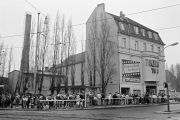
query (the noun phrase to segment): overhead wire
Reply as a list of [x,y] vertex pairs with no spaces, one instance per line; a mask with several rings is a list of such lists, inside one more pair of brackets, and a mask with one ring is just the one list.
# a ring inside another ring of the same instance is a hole
[[28,4],[39,13],[40,13],[44,16],[46,16],[46,15],[36,8],[33,4],[26,0],[23,0]]
[[[127,16],[132,15],[143,13],[148,12],[154,11],[167,8],[179,6],[180,4],[175,4],[173,5],[172,5],[161,7],[148,10],[141,11],[128,14],[127,15]],[[179,28],[180,26],[178,25],[176,26],[169,27],[165,28],[163,28],[153,29],[156,30],[163,30],[170,29]],[[15,35],[1,36],[1,38],[6,38],[13,37],[24,36],[24,34],[19,35],[21,34],[15,34]],[[26,2],[30,5],[37,11],[43,14],[44,16],[45,14],[41,12],[32,4],[30,2],[26,0],[23,0]],[[72,27],[79,26],[87,24],[85,23],[78,23],[80,24],[76,24],[72,25]],[[100,21],[105,20],[112,19],[114,18],[108,18],[104,19],[99,19],[95,21]],[[52,31],[55,29],[51,29],[48,31]],[[88,22],[86,23],[91,23],[93,21],[89,22]],[[36,33],[31,33],[34,34],[38,34]]]

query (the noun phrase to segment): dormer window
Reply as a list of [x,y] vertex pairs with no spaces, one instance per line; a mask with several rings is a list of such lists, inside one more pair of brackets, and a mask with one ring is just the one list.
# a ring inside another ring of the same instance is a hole
[[153,33],[155,40],[158,40],[158,34],[157,33]]
[[125,30],[125,27],[123,23],[121,22],[119,22],[119,25],[121,30]]
[[151,38],[152,38],[152,32],[148,31],[148,37]]
[[134,28],[135,34],[139,34],[139,30],[137,26],[134,26]]
[[145,35],[145,29],[141,29],[141,32],[144,37]]

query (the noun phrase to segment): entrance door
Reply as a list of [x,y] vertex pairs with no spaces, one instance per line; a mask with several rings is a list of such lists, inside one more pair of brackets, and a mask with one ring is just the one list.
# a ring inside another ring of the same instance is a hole
[[148,92],[150,94],[156,94],[156,90],[157,92],[156,87],[157,86],[146,86],[146,92]]
[[129,95],[130,89],[131,88],[121,88],[121,94],[128,95]]

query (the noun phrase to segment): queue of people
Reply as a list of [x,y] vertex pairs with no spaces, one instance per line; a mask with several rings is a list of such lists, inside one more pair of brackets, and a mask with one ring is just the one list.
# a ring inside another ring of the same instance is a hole
[[36,95],[30,94],[21,94],[23,95],[15,94],[17,95],[9,94],[4,94],[0,95],[0,107],[3,108],[19,108],[28,109],[32,108],[43,109],[57,109],[68,108],[79,107],[83,108],[86,104],[88,106],[109,105],[116,105],[135,104],[140,104],[165,103],[168,97],[164,94],[160,94],[156,95],[155,94],[147,93],[143,95],[133,94],[121,94],[117,92],[113,93],[115,94],[110,93],[105,95],[100,93],[101,92],[96,93],[92,93],[88,92],[90,93],[76,93],[72,94],[70,93],[66,94],[64,93],[60,93],[56,95],[49,95],[45,96],[40,94]]
[[158,96],[154,94],[147,93],[144,95],[145,94],[140,95],[136,94],[121,94],[117,92],[113,93],[115,94],[110,93],[106,95],[105,95],[98,93],[94,95],[90,95],[90,103],[93,105],[115,105],[132,104],[141,104],[158,103],[165,103],[167,98],[168,97],[164,94],[158,94]]
[[[3,94],[1,95],[0,96],[0,107],[3,108],[21,108],[25,109],[34,108],[42,109],[46,107],[47,109],[58,108],[75,107],[82,107],[84,106],[84,102],[82,102],[85,98],[84,94],[65,94],[49,95],[45,96],[40,94],[32,95],[34,94],[21,94],[23,95],[15,94],[17,95],[9,94]],[[56,103],[54,102],[55,100],[56,102]]]

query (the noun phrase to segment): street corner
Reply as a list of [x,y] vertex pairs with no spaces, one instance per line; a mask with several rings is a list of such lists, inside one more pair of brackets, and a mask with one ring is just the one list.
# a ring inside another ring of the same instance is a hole
[[180,112],[180,110],[172,110],[170,111],[156,111],[153,113],[160,114],[179,114]]

